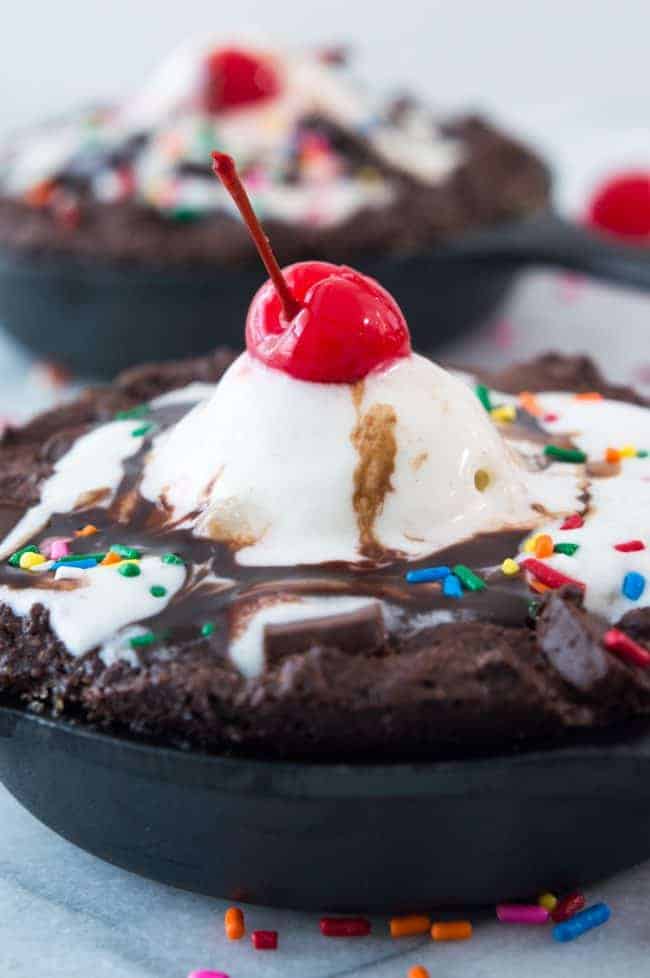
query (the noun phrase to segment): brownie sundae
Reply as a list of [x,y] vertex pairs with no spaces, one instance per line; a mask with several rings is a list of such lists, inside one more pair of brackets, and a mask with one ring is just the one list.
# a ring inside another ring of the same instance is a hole
[[412,351],[407,323],[394,299],[376,282],[347,267],[311,260],[280,270],[230,158],[216,152],[214,166],[250,229],[270,276],[252,301],[246,324],[246,352],[136,369],[3,437],[1,453],[0,683],[3,699],[109,729],[193,747],[295,757],[416,757],[494,749],[599,728],[650,713],[650,412],[633,391],[609,386],[587,360],[551,355],[491,377],[451,372]]
[[227,194],[209,176],[210,151],[216,146],[235,156],[247,188],[282,257],[292,261],[317,255],[337,262],[368,253],[401,253],[422,250],[437,238],[532,213],[548,203],[548,170],[532,153],[479,117],[440,118],[421,102],[403,97],[386,104],[364,90],[333,51],[294,51],[248,41],[227,43],[203,39],[184,44],[130,97],[111,105],[96,105],[12,135],[0,146],[0,244],[18,253],[37,252],[158,265],[233,263],[255,259],[250,240]]

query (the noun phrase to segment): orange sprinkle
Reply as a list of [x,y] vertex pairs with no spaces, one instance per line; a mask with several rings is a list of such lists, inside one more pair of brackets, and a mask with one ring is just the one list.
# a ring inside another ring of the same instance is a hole
[[245,925],[243,912],[238,907],[231,907],[226,910],[224,921],[225,927],[225,932],[228,939],[232,941],[239,940],[245,936]]
[[604,398],[599,392],[592,391],[588,392],[577,393],[575,396],[575,400],[582,401],[600,401]]
[[116,553],[112,551],[109,551],[101,562],[101,565],[110,565],[121,562],[121,557]]
[[536,558],[544,558],[553,555],[554,547],[552,539],[548,534],[541,534],[536,537],[534,551]]
[[621,456],[620,452],[617,448],[608,447],[605,454],[605,459],[607,463],[614,464],[620,462]]
[[37,208],[41,208],[45,207],[50,203],[55,187],[54,181],[44,180],[29,188],[24,195],[24,200],[30,207]]
[[472,924],[468,921],[452,921],[450,922],[440,922],[434,923],[431,929],[431,936],[434,941],[448,941],[469,939],[472,935]]
[[391,937],[396,938],[424,934],[428,932],[431,926],[431,922],[429,917],[424,915],[407,915],[409,916],[395,917],[390,920],[390,931]]
[[75,537],[87,537],[92,535],[98,532],[97,527],[92,524],[88,524],[81,529],[82,530],[75,531]]
[[549,586],[537,580],[531,579],[528,583],[530,588],[538,593],[542,594],[549,590]]
[[519,402],[524,410],[531,415],[537,417],[543,415],[543,410],[538,400],[534,394],[528,391],[524,391],[519,393]]
[[407,978],[430,978],[429,972],[424,966],[420,965],[415,965],[409,969]]

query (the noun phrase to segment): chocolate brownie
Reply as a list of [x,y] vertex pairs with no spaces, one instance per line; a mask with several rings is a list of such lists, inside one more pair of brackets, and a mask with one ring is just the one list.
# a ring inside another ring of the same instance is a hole
[[[650,537],[646,510],[635,503],[647,489],[649,444],[629,444],[632,423],[641,419],[650,440],[648,405],[630,391],[607,383],[588,359],[554,354],[473,381],[513,455],[521,453],[528,471],[558,484],[570,470],[578,494],[543,516],[537,532],[515,526],[478,533],[415,560],[393,550],[358,560],[264,566],[245,557],[251,541],[223,541],[195,531],[198,523],[175,517],[173,494],[148,500],[144,472],[155,463],[158,442],[199,402],[204,405],[235,355],[222,349],[203,359],[138,368],[19,429],[8,429],[0,445],[0,492],[4,558],[0,570],[0,685],[2,699],[114,731],[188,747],[290,757],[381,758],[446,756],[569,737],[650,713],[650,612],[638,590]],[[590,446],[582,463],[560,455],[577,450],[575,422],[591,410],[621,426],[619,444],[608,447],[604,460]],[[463,584],[461,596],[450,594],[442,577],[418,584],[412,571],[451,568]],[[591,562],[614,567],[614,581],[636,581],[635,597],[623,596],[591,570]],[[70,507],[57,512],[53,480],[67,473]],[[258,667],[240,650],[256,620]],[[78,596],[86,594],[103,626],[86,621]],[[302,606],[310,614],[273,617],[268,609]],[[609,472],[589,476],[587,465],[604,461]],[[632,533],[618,520],[627,500]],[[518,559],[518,573],[507,573],[503,560]],[[89,566],[75,566],[74,556],[83,554]]]
[[[519,218],[548,206],[550,179],[546,166],[533,152],[477,115],[441,119],[414,99],[399,99],[385,105],[366,95],[344,70],[316,52],[234,51],[205,43],[182,49],[139,92],[119,105],[94,108],[10,137],[0,149],[0,245],[16,250],[159,265],[241,263],[254,258],[251,241],[210,171],[210,150],[220,149],[235,155],[255,205],[284,263],[316,255],[332,261],[350,261],[364,253],[408,254],[469,229]],[[257,59],[275,78],[271,91],[228,91],[226,73],[243,69],[237,59]]]

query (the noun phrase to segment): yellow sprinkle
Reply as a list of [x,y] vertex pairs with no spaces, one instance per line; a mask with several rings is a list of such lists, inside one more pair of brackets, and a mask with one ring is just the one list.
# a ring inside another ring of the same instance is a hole
[[549,892],[543,892],[538,899],[538,905],[551,912],[555,909],[558,903],[558,900],[556,896]]
[[529,553],[534,553],[539,534],[527,538],[523,544],[523,548],[524,552]]
[[511,558],[506,558],[501,565],[501,569],[503,574],[508,576],[512,576],[518,573],[520,569],[519,565],[516,561]]
[[46,558],[40,554],[32,552],[27,552],[20,557],[19,564],[20,568],[25,569],[29,569],[44,563]]
[[512,405],[503,405],[492,409],[490,413],[493,420],[499,422],[512,422],[516,420],[516,408]]
[[637,450],[635,446],[630,444],[626,444],[619,450],[620,456],[628,458],[636,456]]

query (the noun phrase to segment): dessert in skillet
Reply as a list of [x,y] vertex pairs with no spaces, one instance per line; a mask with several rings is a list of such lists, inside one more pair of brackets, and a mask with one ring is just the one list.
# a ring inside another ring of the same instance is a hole
[[407,323],[395,301],[378,283],[344,266],[308,261],[280,271],[229,157],[216,153],[214,166],[244,217],[271,277],[251,302],[246,327],[246,352],[137,370],[4,436],[1,452],[0,688],[30,704],[120,730],[189,745],[298,756],[411,756],[490,748],[644,715],[650,711],[650,455],[650,412],[634,393],[607,385],[587,361],[550,356],[491,379],[455,375],[412,351]]
[[227,194],[209,176],[210,151],[216,144],[235,156],[247,187],[285,261],[314,256],[344,261],[368,252],[414,252],[437,238],[530,213],[548,204],[549,176],[545,166],[530,152],[477,116],[440,119],[425,106],[408,98],[384,104],[354,81],[334,51],[293,51],[251,42],[225,43],[203,38],[178,49],[133,96],[116,105],[96,106],[11,136],[0,149],[0,244],[20,252],[39,251],[160,265],[240,262],[255,259],[250,240]]

